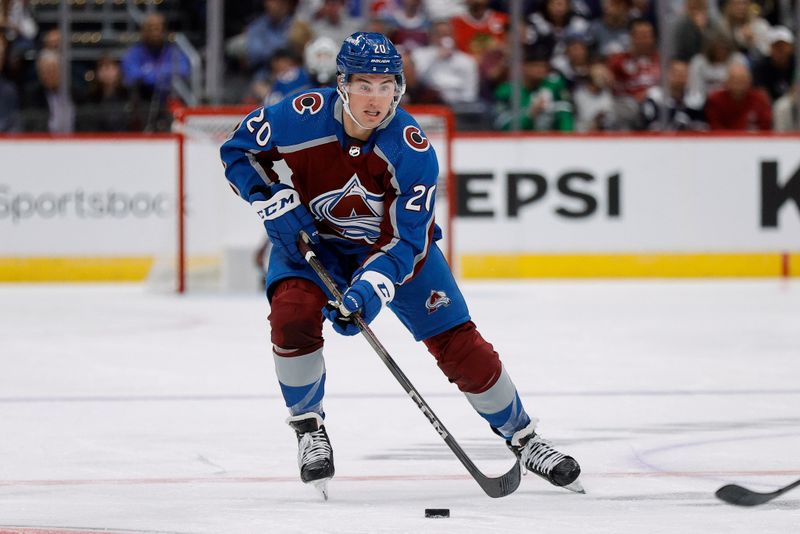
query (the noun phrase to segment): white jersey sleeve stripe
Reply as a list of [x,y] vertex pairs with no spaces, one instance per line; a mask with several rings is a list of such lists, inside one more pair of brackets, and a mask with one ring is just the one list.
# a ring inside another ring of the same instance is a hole
[[283,146],[277,146],[278,151],[281,153],[291,153],[333,142],[338,143],[338,138],[334,135],[327,136],[310,140],[299,144]]
[[248,160],[251,166],[264,182],[265,184],[269,185],[271,182],[267,176],[263,168],[256,159],[256,154],[259,152],[253,151],[248,151],[246,154]]

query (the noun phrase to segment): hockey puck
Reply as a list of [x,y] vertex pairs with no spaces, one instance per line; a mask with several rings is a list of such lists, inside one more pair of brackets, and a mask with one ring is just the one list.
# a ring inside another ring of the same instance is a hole
[[450,518],[450,509],[425,509],[425,518]]

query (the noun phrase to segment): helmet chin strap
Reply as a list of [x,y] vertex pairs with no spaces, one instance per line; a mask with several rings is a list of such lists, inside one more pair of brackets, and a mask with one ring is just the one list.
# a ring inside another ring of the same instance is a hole
[[[359,127],[364,130],[368,130],[372,129],[365,126],[360,123],[354,116],[350,108],[349,103],[349,95],[347,95],[345,91],[341,89],[341,87],[337,86],[337,91],[342,99],[343,103],[343,109],[347,114],[355,123]],[[384,122],[382,120],[381,124]]]

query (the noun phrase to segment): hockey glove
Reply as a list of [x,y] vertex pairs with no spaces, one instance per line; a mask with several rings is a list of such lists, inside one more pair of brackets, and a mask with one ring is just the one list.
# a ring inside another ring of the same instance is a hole
[[274,184],[271,188],[271,196],[267,199],[263,193],[256,193],[251,196],[251,203],[262,221],[273,245],[295,263],[303,263],[304,259],[297,246],[297,241],[300,231],[304,230],[311,238],[312,243],[318,243],[318,232],[314,224],[314,220],[305,206],[301,204],[298,192],[294,189],[284,184]]
[[359,329],[352,319],[354,313],[358,312],[368,325],[374,319],[384,306],[394,298],[394,284],[384,275],[375,271],[364,271],[360,276],[343,294],[343,302],[337,306],[335,302],[329,303],[322,311],[323,315],[332,322],[334,330],[343,335],[351,336],[359,333]]

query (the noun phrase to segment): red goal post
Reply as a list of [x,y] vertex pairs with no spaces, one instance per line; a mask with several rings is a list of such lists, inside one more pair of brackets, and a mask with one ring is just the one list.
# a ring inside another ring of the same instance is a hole
[[[226,269],[226,248],[251,246],[256,230],[263,240],[264,233],[249,210],[240,205],[233,206],[232,198],[241,204],[228,190],[226,199],[216,198],[223,196],[222,189],[228,189],[219,157],[219,147],[244,116],[255,108],[251,106],[203,106],[177,109],[174,115],[173,130],[179,135],[177,241],[175,284],[179,293],[197,288],[226,290]],[[455,214],[455,186],[451,160],[454,123],[452,111],[444,106],[411,106],[401,106],[414,116],[436,151],[439,162],[439,179],[436,198],[436,220],[446,235],[440,245],[448,260],[452,265],[453,221]],[[239,231],[248,238],[238,237]]]

